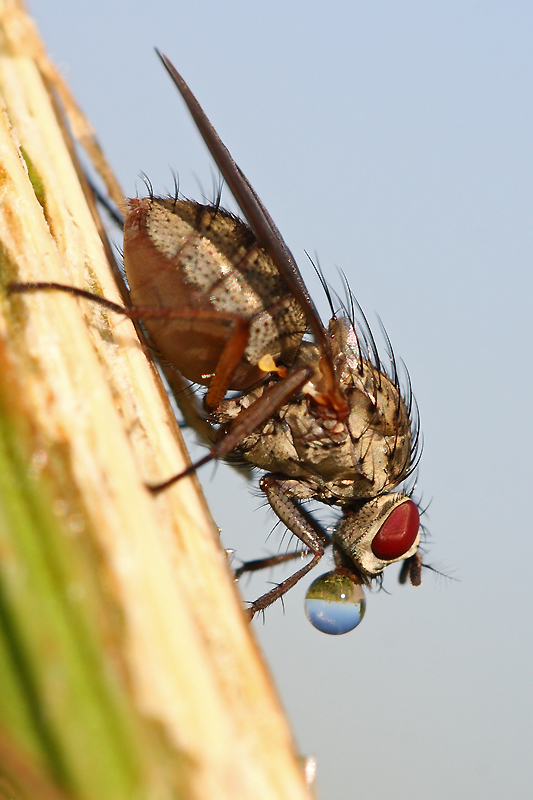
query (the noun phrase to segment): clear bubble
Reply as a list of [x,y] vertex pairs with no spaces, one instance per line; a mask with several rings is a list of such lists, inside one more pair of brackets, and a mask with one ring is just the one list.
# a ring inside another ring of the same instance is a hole
[[333,635],[344,634],[354,629],[362,620],[366,609],[366,600],[361,586],[353,582],[350,578],[335,571],[323,574],[310,585],[306,595],[305,606],[306,615],[313,626],[322,632]]

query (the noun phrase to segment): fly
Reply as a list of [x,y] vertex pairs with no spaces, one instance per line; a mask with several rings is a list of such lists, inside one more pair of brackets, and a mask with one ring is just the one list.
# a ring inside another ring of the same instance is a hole
[[[156,494],[209,461],[236,453],[250,464],[266,472],[259,484],[275,513],[311,555],[310,561],[249,606],[250,617],[272,605],[318,564],[331,544],[336,568],[314,582],[308,592],[305,611],[314,626],[328,633],[344,633],[357,625],[365,612],[363,588],[379,577],[387,565],[403,560],[401,578],[419,586],[421,569],[419,509],[408,493],[394,490],[413,472],[418,442],[417,415],[413,421],[411,395],[403,397],[393,357],[392,375],[388,375],[370,335],[357,331],[353,313],[333,314],[327,328],[323,325],[291,253],[265,207],[219,137],[183,78],[164,55],[159,54],[248,224],[219,207],[176,198],[149,197],[130,200],[124,226],[124,263],[132,304],[125,308],[84,290],[57,284],[12,284],[11,291],[55,289],[91,299],[116,312],[141,321],[157,351],[188,380],[206,387],[204,405],[216,442],[207,455],[181,473],[149,488]],[[342,515],[331,536],[315,521],[302,504],[310,499],[341,508]],[[237,575],[289,559],[293,554],[243,564]],[[313,342],[303,338],[307,329],[313,334]],[[227,397],[229,391],[239,391],[237,397]]]

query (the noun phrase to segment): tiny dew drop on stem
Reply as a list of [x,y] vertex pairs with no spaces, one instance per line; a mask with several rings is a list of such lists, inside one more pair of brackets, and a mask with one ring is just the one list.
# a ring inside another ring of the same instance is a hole
[[[416,467],[418,452],[418,417],[409,387],[403,394],[393,354],[389,346],[390,372],[384,366],[365,319],[356,324],[354,297],[348,292],[348,306],[336,311],[324,282],[332,313],[328,326],[323,325],[288,246],[251,185],[233,159],[182,77],[166,57],[158,53],[242,212],[246,222],[218,206],[183,199],[150,196],[130,200],[124,226],[124,266],[130,290],[130,304],[124,308],[80,288],[44,283],[12,284],[10,292],[57,290],[95,301],[110,310],[141,321],[158,353],[189,381],[205,387],[205,418],[211,428],[209,453],[185,471],[149,488],[157,494],[209,461],[234,454],[265,473],[259,484],[274,512],[310,553],[310,561],[249,605],[250,618],[280,598],[318,564],[328,546],[332,547],[336,569],[312,582],[306,597],[306,614],[315,628],[334,635],[354,629],[365,615],[364,587],[379,579],[387,565],[403,561],[401,578],[419,586],[421,569],[419,509],[401,486]],[[342,514],[332,534],[327,533],[304,507],[309,499],[340,508]],[[236,577],[299,557],[297,552],[245,563],[236,570]],[[309,329],[312,341],[303,337]]]

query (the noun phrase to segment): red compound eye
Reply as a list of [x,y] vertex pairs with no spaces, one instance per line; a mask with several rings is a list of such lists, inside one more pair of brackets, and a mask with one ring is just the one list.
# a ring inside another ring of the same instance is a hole
[[416,539],[419,528],[419,510],[413,501],[407,500],[392,511],[373,540],[371,550],[377,558],[388,561],[401,558],[412,546]]

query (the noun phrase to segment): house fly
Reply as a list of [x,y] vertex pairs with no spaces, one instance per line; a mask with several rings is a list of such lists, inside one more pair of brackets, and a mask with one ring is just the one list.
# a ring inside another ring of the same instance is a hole
[[[203,405],[217,440],[206,456],[182,472],[150,488],[158,493],[207,462],[236,453],[248,463],[265,471],[259,483],[276,515],[299,540],[311,557],[308,562],[249,606],[250,618],[276,601],[317,565],[331,544],[336,568],[313,582],[307,594],[306,612],[313,625],[326,633],[343,633],[357,626],[366,609],[362,586],[369,586],[391,562],[404,561],[400,578],[419,586],[421,567],[419,510],[409,494],[397,489],[413,471],[418,443],[418,417],[413,412],[410,389],[404,398],[393,357],[389,375],[368,332],[358,330],[352,312],[335,313],[325,328],[290,251],[267,210],[217,134],[189,87],[167,57],[158,52],[247,222],[218,207],[178,198],[145,197],[130,200],[124,226],[124,264],[132,304],[125,308],[86,291],[57,284],[13,284],[11,291],[56,289],[91,299],[118,313],[141,321],[157,351],[189,381],[207,387]],[[332,534],[326,532],[304,507],[310,499],[341,508],[342,515]],[[236,576],[296,557],[289,554],[244,563]],[[309,330],[314,340],[303,339]]]

